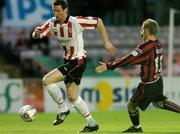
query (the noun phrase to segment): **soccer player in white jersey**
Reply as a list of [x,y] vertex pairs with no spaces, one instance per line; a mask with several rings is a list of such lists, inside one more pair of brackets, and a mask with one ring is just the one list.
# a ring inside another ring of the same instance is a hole
[[61,66],[53,70],[44,76],[43,81],[43,85],[45,89],[46,89],[58,106],[60,111],[57,115],[56,119],[54,120],[53,125],[58,125],[62,123],[69,114],[70,112],[69,108],[65,105],[61,91],[55,82],[64,81],[66,87],[68,100],[74,107],[87,121],[87,125],[83,128],[81,132],[87,132],[98,131],[99,127],[96,121],[95,121],[90,113],[86,103],[78,94],[79,84],[80,84],[82,75],[86,67],[86,51],[84,50],[84,46],[82,34],[83,30],[88,29],[94,29],[97,27],[99,32],[101,36],[105,47],[110,54],[113,54],[115,50],[114,46],[111,43],[108,38],[107,31],[106,33],[105,27],[101,19],[96,17],[77,17],[69,16],[68,12],[67,3],[62,0],[55,0],[52,5],[53,11],[55,16],[49,19],[44,25],[36,27],[33,32],[32,37],[36,39],[46,37],[52,35],[56,36],[58,41],[62,47],[64,51],[64,65]]

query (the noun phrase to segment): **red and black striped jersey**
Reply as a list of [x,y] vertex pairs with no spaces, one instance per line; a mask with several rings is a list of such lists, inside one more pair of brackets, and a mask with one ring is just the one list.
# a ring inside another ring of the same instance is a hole
[[129,65],[141,65],[141,69],[140,76],[142,81],[145,82],[150,82],[156,80],[161,72],[162,68],[162,66],[163,50],[162,45],[159,40],[154,40],[156,41],[150,41],[142,44],[138,46],[137,47],[136,49],[127,55],[121,58],[119,58],[114,61],[107,64],[107,68],[112,70],[116,68],[117,67],[121,67]]

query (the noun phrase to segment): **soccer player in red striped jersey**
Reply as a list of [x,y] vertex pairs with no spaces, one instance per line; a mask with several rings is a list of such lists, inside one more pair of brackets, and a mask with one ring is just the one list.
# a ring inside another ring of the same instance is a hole
[[70,113],[69,109],[64,102],[62,94],[59,88],[55,82],[64,81],[66,87],[68,100],[75,108],[88,122],[81,132],[88,132],[96,131],[100,128],[97,123],[93,118],[89,111],[88,107],[84,100],[78,95],[79,83],[80,85],[82,75],[86,67],[86,52],[84,49],[84,45],[83,41],[82,32],[87,29],[93,29],[97,28],[102,38],[105,47],[110,54],[114,53],[115,49],[109,40],[105,27],[101,19],[96,17],[82,17],[76,16],[76,17],[68,15],[68,8],[66,2],[62,0],[54,0],[52,6],[54,14],[54,17],[51,18],[41,26],[36,27],[33,32],[32,37],[36,39],[46,37],[51,35],[56,36],[59,43],[62,47],[64,51],[64,64],[53,70],[43,77],[43,85],[45,89],[46,89],[53,99],[58,105],[59,109],[59,113],[58,113],[56,118],[53,123],[53,125],[57,125],[61,124]]
[[106,63],[101,63],[101,65],[96,68],[96,72],[101,73],[107,70],[107,69],[112,70],[113,70],[118,67],[121,67],[131,65],[141,65],[141,71],[140,73],[141,81],[138,86],[137,89],[131,98],[127,105],[130,118],[133,125],[123,132],[141,132],[143,131],[140,125],[139,120],[139,108],[144,111],[146,110],[150,103],[152,103],[155,107],[171,111],[178,113],[180,113],[180,106],[168,100],[166,96],[163,95],[163,80],[161,74],[162,67],[163,49],[162,45],[158,39],[156,37],[158,30],[158,24],[155,20],[149,19],[148,19],[143,22],[141,30],[141,34],[143,38],[144,42],[140,45],[138,45],[136,49],[127,55],[112,62]]

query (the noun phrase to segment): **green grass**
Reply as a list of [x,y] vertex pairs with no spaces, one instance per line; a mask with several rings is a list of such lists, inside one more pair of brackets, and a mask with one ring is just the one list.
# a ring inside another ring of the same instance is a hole
[[[58,126],[53,126],[52,123],[56,115],[55,113],[38,113],[37,117],[33,122],[29,123],[23,122],[17,114],[0,114],[0,134],[75,134],[79,132],[86,123],[86,122],[78,113],[74,112],[72,112],[62,125]],[[145,133],[150,134],[163,134],[161,133],[170,134],[180,134],[180,114],[173,113],[165,111],[157,110],[148,110],[144,112],[141,112],[141,124]],[[93,112],[92,114],[97,121],[99,123],[100,127],[99,131],[92,133],[101,134],[118,134],[125,129],[131,125],[130,122],[127,112],[128,111],[114,111],[112,112]]]

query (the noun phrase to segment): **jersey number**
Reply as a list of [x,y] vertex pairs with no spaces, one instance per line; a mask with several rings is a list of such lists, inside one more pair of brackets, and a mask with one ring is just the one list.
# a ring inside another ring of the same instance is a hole
[[161,72],[162,68],[162,57],[164,56],[160,55],[162,56],[157,56],[155,60],[155,73],[157,73]]

